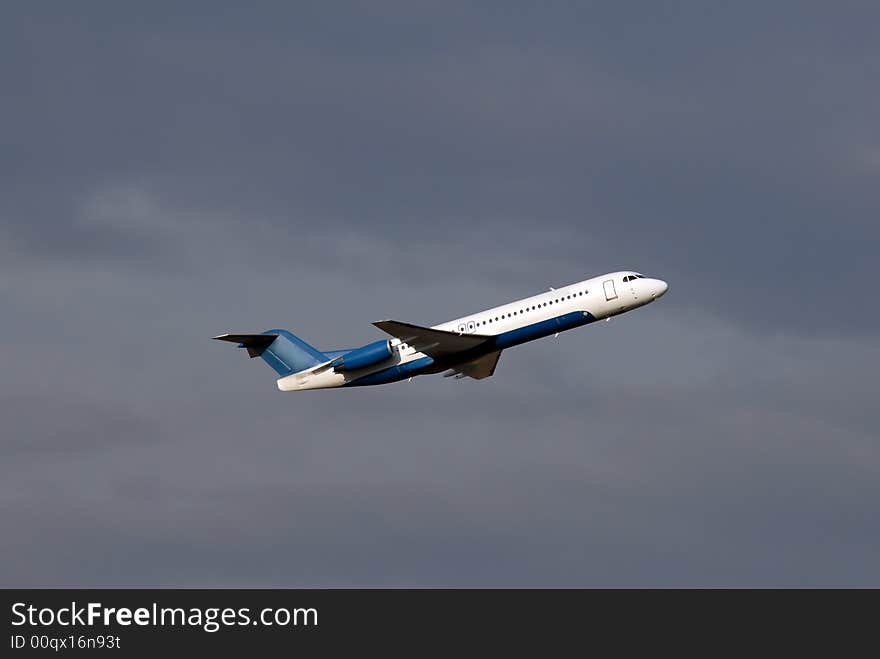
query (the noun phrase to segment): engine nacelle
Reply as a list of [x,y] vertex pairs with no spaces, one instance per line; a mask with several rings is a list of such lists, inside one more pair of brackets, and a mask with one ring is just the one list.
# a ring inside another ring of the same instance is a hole
[[390,340],[380,340],[353,350],[341,356],[338,364],[334,368],[339,371],[349,371],[363,368],[374,365],[387,359],[393,354]]

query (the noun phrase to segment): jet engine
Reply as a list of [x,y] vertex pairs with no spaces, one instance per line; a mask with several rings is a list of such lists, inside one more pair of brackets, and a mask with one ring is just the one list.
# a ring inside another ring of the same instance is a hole
[[336,371],[349,371],[363,368],[374,365],[387,359],[392,355],[391,340],[381,340],[366,345],[346,353],[340,357],[338,362],[335,366]]

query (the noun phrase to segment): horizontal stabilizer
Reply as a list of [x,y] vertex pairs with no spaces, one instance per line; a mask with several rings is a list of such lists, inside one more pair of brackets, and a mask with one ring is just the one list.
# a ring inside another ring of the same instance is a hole
[[436,359],[445,357],[476,348],[488,341],[492,337],[475,334],[462,334],[429,328],[391,320],[385,320],[372,323],[377,327],[392,336],[411,346],[416,350]]
[[240,347],[246,348],[250,357],[256,357],[261,355],[269,345],[273,343],[278,336],[277,334],[224,334],[218,336],[212,337],[216,340],[238,343]]
[[257,334],[225,334],[213,337],[214,339],[228,342],[237,343],[240,348],[246,348],[250,357],[261,357],[279,376],[284,377],[306,370],[328,360],[327,356],[286,329],[273,329]]

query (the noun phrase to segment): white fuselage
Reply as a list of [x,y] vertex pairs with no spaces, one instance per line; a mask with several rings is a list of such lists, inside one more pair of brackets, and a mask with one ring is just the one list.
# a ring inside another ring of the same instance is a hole
[[[631,271],[619,271],[585,280],[435,325],[433,329],[464,334],[474,334],[497,338],[501,349],[577,326],[623,313],[647,304],[663,295],[667,289],[666,283],[658,279],[648,278]],[[339,387],[358,379],[396,366],[421,364],[434,361],[399,339],[391,339],[393,355],[388,362],[353,372],[337,372],[330,368],[313,373],[317,368],[283,377],[277,381],[279,389],[284,391]],[[570,324],[554,331],[549,321],[563,318]],[[414,368],[412,375],[433,371]],[[536,332],[530,334],[531,328],[539,328]],[[583,315],[584,321],[576,322]]]

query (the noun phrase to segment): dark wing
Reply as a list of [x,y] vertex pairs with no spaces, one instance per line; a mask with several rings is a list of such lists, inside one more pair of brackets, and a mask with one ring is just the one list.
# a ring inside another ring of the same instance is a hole
[[476,334],[462,334],[429,328],[391,320],[384,320],[372,323],[378,328],[409,345],[416,350],[434,358],[444,358],[479,347],[493,337]]

